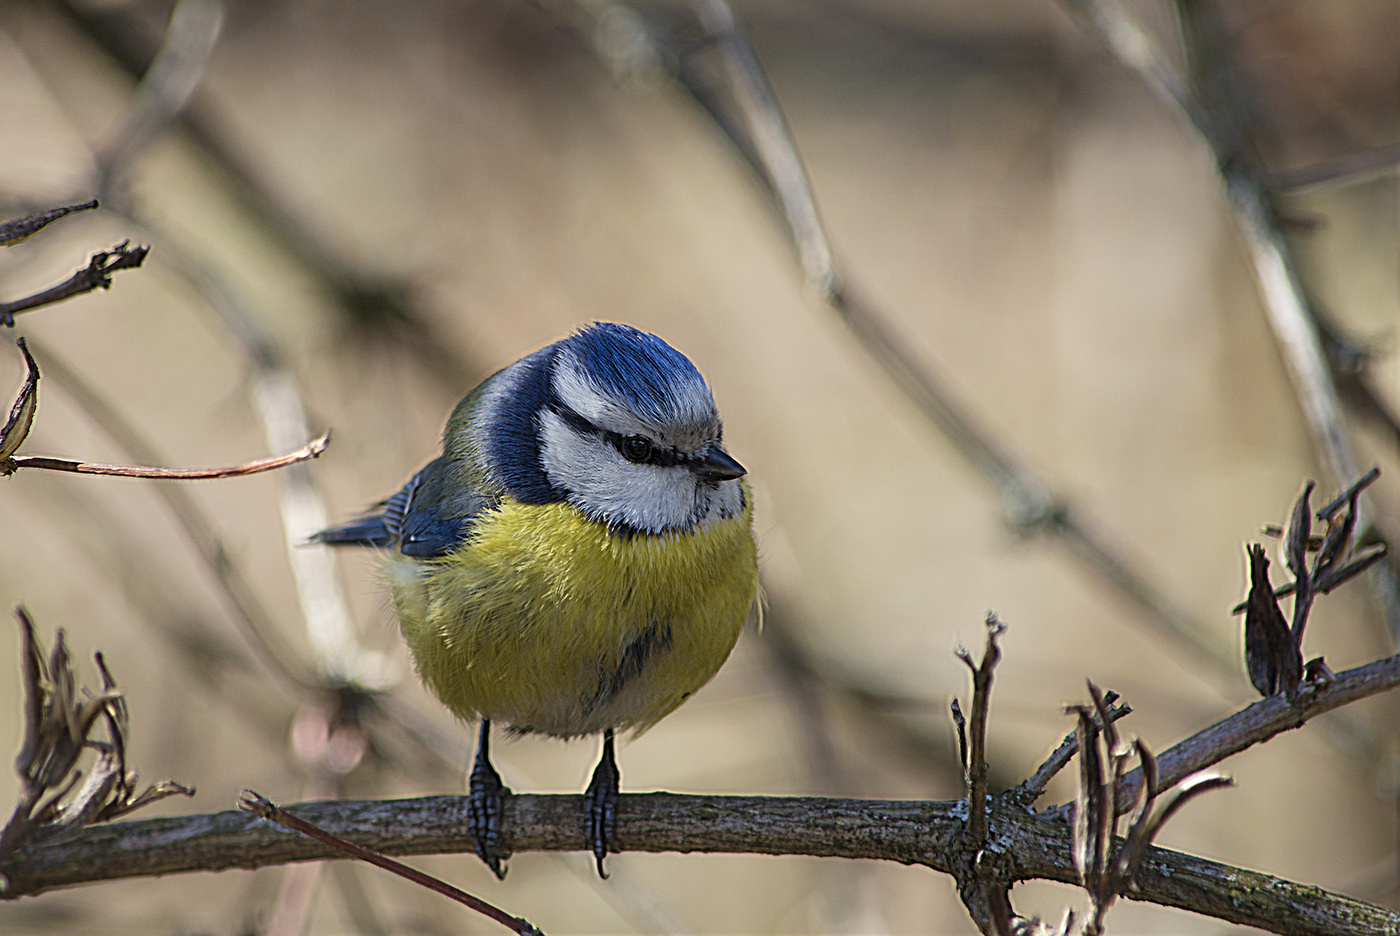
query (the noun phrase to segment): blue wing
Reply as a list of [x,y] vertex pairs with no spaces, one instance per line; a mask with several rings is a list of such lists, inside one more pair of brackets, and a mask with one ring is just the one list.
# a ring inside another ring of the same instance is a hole
[[311,537],[312,541],[338,545],[356,545],[398,549],[404,555],[416,558],[434,558],[447,554],[465,539],[478,515],[496,505],[499,498],[464,489],[461,484],[454,490],[451,467],[444,456],[428,463],[399,491],[379,505],[377,511],[342,525],[323,530]]

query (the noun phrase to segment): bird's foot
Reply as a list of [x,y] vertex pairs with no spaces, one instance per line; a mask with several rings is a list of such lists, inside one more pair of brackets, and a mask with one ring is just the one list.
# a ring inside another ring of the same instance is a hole
[[491,869],[498,879],[504,879],[506,868],[502,861],[510,855],[502,845],[503,799],[511,793],[489,760],[489,721],[483,719],[475,759],[469,782],[468,823],[477,854]]
[[620,773],[615,762],[613,730],[609,729],[604,733],[603,754],[584,796],[587,811],[586,828],[586,841],[595,858],[598,872],[604,880],[609,876],[604,868],[604,859],[609,852],[615,853],[619,851],[615,841],[616,835],[616,810],[619,798]]

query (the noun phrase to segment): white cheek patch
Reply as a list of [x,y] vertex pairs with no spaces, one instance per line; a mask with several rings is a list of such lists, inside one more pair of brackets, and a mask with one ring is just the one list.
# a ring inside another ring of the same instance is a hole
[[577,432],[556,414],[548,411],[541,414],[541,458],[545,473],[552,483],[570,491],[569,501],[595,519],[620,523],[652,533],[687,528],[708,518],[711,498],[701,491],[692,472],[684,466],[660,466],[630,463],[602,437]]

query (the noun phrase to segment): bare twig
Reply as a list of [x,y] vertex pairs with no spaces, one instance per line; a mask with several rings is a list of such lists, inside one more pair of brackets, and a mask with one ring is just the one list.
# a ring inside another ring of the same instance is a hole
[[323,829],[311,822],[289,813],[254,791],[246,790],[240,795],[239,808],[265,819],[270,820],[332,847],[351,856],[375,865],[458,902],[503,925],[522,936],[543,936],[542,932],[522,918],[516,917],[486,902],[447,883]]
[[242,477],[285,467],[318,457],[326,450],[331,433],[327,432],[298,450],[281,455],[256,460],[233,466],[214,468],[176,468],[95,464],[64,459],[36,456],[13,456],[0,465],[0,475],[8,475],[21,468],[37,468],[83,474],[163,480],[203,480]]
[[986,759],[986,739],[993,675],[1001,655],[997,640],[1006,629],[993,613],[988,613],[985,622],[985,641],[981,661],[977,663],[966,649],[959,647],[955,654],[969,669],[973,684],[973,695],[966,744],[962,743],[963,726],[959,722],[960,744],[963,752],[967,815],[967,821],[962,838],[962,849],[966,860],[960,864],[955,874],[959,895],[973,920],[984,933],[994,933],[1014,916],[1008,898],[1009,883],[1000,872],[1004,864],[996,850],[986,848],[989,828],[989,806],[987,794],[988,766]]
[[971,847],[978,848],[985,844],[987,833],[987,816],[986,799],[987,787],[986,734],[990,705],[990,691],[995,668],[1000,659],[1000,651],[997,641],[1006,628],[990,613],[985,620],[986,635],[981,663],[974,661],[967,650],[959,648],[955,654],[968,668],[972,676],[974,689],[965,765],[965,778],[968,806],[968,824],[967,833]]
[[[1080,781],[1073,814],[1074,861],[1079,880],[1089,897],[1090,914],[1083,927],[1084,936],[1099,936],[1104,930],[1104,918],[1119,896],[1128,893],[1146,850],[1167,820],[1187,801],[1205,791],[1231,785],[1231,779],[1217,775],[1197,775],[1184,780],[1157,804],[1161,789],[1154,755],[1140,739],[1126,745],[1118,736],[1105,697],[1092,682],[1087,683],[1093,705],[1067,705],[1066,711],[1077,715]],[[1126,840],[1117,841],[1118,813],[1114,803],[1123,787],[1126,763],[1135,752],[1145,781],[1139,784]]]
[[[1079,748],[1078,730],[1068,733],[1057,747],[1031,775],[1019,785],[1003,794],[1008,798],[1021,803],[1027,807],[1042,795],[1046,786],[1072,759]],[[1109,691],[1104,694],[1105,703],[1109,706],[1109,718],[1115,722],[1133,712],[1129,704],[1115,704],[1119,694]]]
[[111,274],[120,270],[139,267],[149,251],[148,247],[129,247],[129,242],[123,242],[112,249],[94,254],[88,266],[76,272],[66,281],[37,293],[8,302],[0,302],[0,325],[13,327],[15,314],[31,310],[100,288],[107,289],[111,284]]
[[99,204],[97,198],[86,202],[43,211],[12,221],[0,224],[0,246],[12,246],[22,242],[53,222],[70,214],[97,208]]
[[[1314,717],[1400,685],[1400,654],[1337,674],[1323,681],[1303,683],[1296,699],[1291,703],[1283,693],[1277,693],[1225,718],[1182,741],[1160,754],[1156,759],[1162,786],[1171,786],[1191,774],[1219,763],[1231,756],[1288,730],[1299,727]],[[1136,770],[1126,775],[1117,802],[1117,811],[1121,813],[1131,809],[1142,775]],[[1068,807],[1060,806],[1052,812],[1066,816]]]

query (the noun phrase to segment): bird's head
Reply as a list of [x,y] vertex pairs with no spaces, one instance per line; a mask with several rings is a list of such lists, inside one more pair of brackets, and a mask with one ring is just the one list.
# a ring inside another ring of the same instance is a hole
[[474,420],[487,462],[515,497],[533,503],[567,500],[586,515],[626,534],[654,534],[691,529],[740,512],[745,498],[738,480],[746,471],[723,447],[721,423],[708,385],[690,360],[656,336],[622,324],[594,323],[502,371]]

